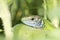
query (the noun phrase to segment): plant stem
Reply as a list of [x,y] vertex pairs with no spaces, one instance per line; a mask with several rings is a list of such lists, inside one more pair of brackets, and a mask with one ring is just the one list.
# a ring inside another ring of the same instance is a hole
[[11,18],[10,13],[8,9],[8,7],[5,1],[6,0],[0,0],[0,15],[3,22],[4,30],[5,35],[6,39],[7,40],[13,40],[13,34],[12,29]]

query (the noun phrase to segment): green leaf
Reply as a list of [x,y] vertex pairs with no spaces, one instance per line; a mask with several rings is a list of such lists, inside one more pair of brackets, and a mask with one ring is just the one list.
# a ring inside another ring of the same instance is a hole
[[[26,25],[22,24],[17,24],[16,27],[15,25],[13,29],[14,31],[14,40],[60,40],[59,36],[60,37],[59,33],[60,35],[60,30],[58,29],[54,29],[54,30],[49,29],[51,26],[48,21],[46,20],[45,20],[47,24],[47,25],[45,26],[50,26],[48,28],[49,30],[40,29],[36,29]],[[53,27],[51,28],[53,29]],[[56,38],[56,36],[57,36],[57,37]],[[47,22],[48,22],[48,23],[47,23]]]
[[18,40],[16,39],[23,40],[41,40],[39,39],[43,40],[42,39],[44,40],[45,38],[45,32],[44,34],[45,31],[43,29],[39,30],[41,29],[36,29],[26,25],[20,24],[19,24],[15,26],[14,29],[14,33],[15,37],[14,35],[15,38],[13,39]]
[[29,3],[30,3],[34,0],[25,0]]
[[0,29],[0,33],[1,32],[4,30]]
[[44,24],[45,28],[43,29],[48,30],[53,30],[55,28],[52,24],[52,23],[47,20],[44,20]]
[[4,35],[0,33],[0,40],[4,40],[5,38],[5,36]]

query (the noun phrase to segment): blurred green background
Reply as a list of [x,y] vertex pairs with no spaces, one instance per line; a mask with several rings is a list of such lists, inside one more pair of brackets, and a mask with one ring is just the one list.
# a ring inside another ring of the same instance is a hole
[[[7,5],[8,5],[11,16],[12,24],[12,26],[14,34],[14,40],[60,40],[59,36],[60,38],[60,0],[3,0],[6,1]],[[21,18],[22,18],[26,16],[29,17],[27,16],[31,16],[32,15],[37,15],[42,17],[44,21],[44,28],[42,30],[38,29],[33,29],[29,26],[26,25],[21,22]],[[0,40],[4,40],[5,36],[3,29],[4,30],[2,23],[3,25],[1,18],[0,19],[0,30],[1,28],[0,35]],[[1,10],[1,9],[0,8],[0,10]]]

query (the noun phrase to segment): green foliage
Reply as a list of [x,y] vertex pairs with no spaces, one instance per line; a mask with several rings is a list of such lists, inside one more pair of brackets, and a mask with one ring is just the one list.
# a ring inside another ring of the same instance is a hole
[[[18,40],[40,40],[40,37],[42,39],[45,38],[45,34],[43,30],[40,30],[40,29],[35,29],[35,28],[30,27],[23,24],[19,24],[14,27],[14,34],[15,36],[14,36],[15,37],[14,40],[17,40],[18,39]],[[19,31],[17,32],[17,31]],[[41,33],[42,33],[42,34]],[[41,34],[41,35],[40,35]]]
[[47,20],[44,20],[44,26],[45,28],[43,29],[48,30],[52,30],[56,28]]
[[[55,40],[55,38],[56,36],[54,37],[54,35],[52,35],[54,33],[54,30],[56,32],[56,28],[54,28],[54,26],[48,20],[44,20],[44,23],[45,25],[44,25],[44,28],[40,29],[33,28],[24,24],[18,24],[14,26],[13,30],[14,30],[14,40],[17,40],[18,39],[18,40]],[[56,39],[59,39],[59,38],[56,38]],[[60,32],[59,30],[58,31]],[[51,31],[51,34],[50,34]],[[57,34],[56,34],[57,35]],[[51,38],[52,37],[52,38]]]
[[[36,29],[29,26],[23,24],[18,24],[14,26],[13,30],[14,29],[13,31],[14,31],[14,40],[59,40],[60,38],[59,37],[60,37],[59,33],[60,33],[60,29],[53,28],[53,26],[51,26],[51,24],[49,24],[48,22],[46,22],[47,26],[45,29],[43,28],[42,29]],[[56,31],[58,31],[56,32]],[[48,28],[47,27],[48,27]],[[47,28],[47,29],[46,28]]]
[[[60,0],[3,0],[7,2],[7,5],[9,7],[9,10],[11,15],[12,25],[13,26],[14,40],[60,40],[59,36],[60,37]],[[25,17],[25,16],[31,16],[31,15],[39,15],[39,16],[42,16],[43,20],[44,20],[44,28],[41,29],[36,29],[29,26],[28,26],[22,23],[21,21],[21,18]],[[4,39],[4,36],[3,35],[0,35],[0,40],[3,40]],[[1,26],[0,27],[2,28],[2,25],[3,23],[0,23]],[[0,30],[1,33],[3,30]],[[0,0],[0,3],[2,0]],[[5,5],[6,6],[6,5]],[[46,19],[45,18],[46,18]],[[9,19],[8,20],[9,20]],[[1,21],[0,21],[1,22]],[[3,25],[4,26],[4,25]],[[3,28],[4,28],[4,27]]]
[[25,0],[29,3],[30,3],[34,0]]
[[0,33],[0,40],[4,40],[5,35],[4,37],[4,35]]

